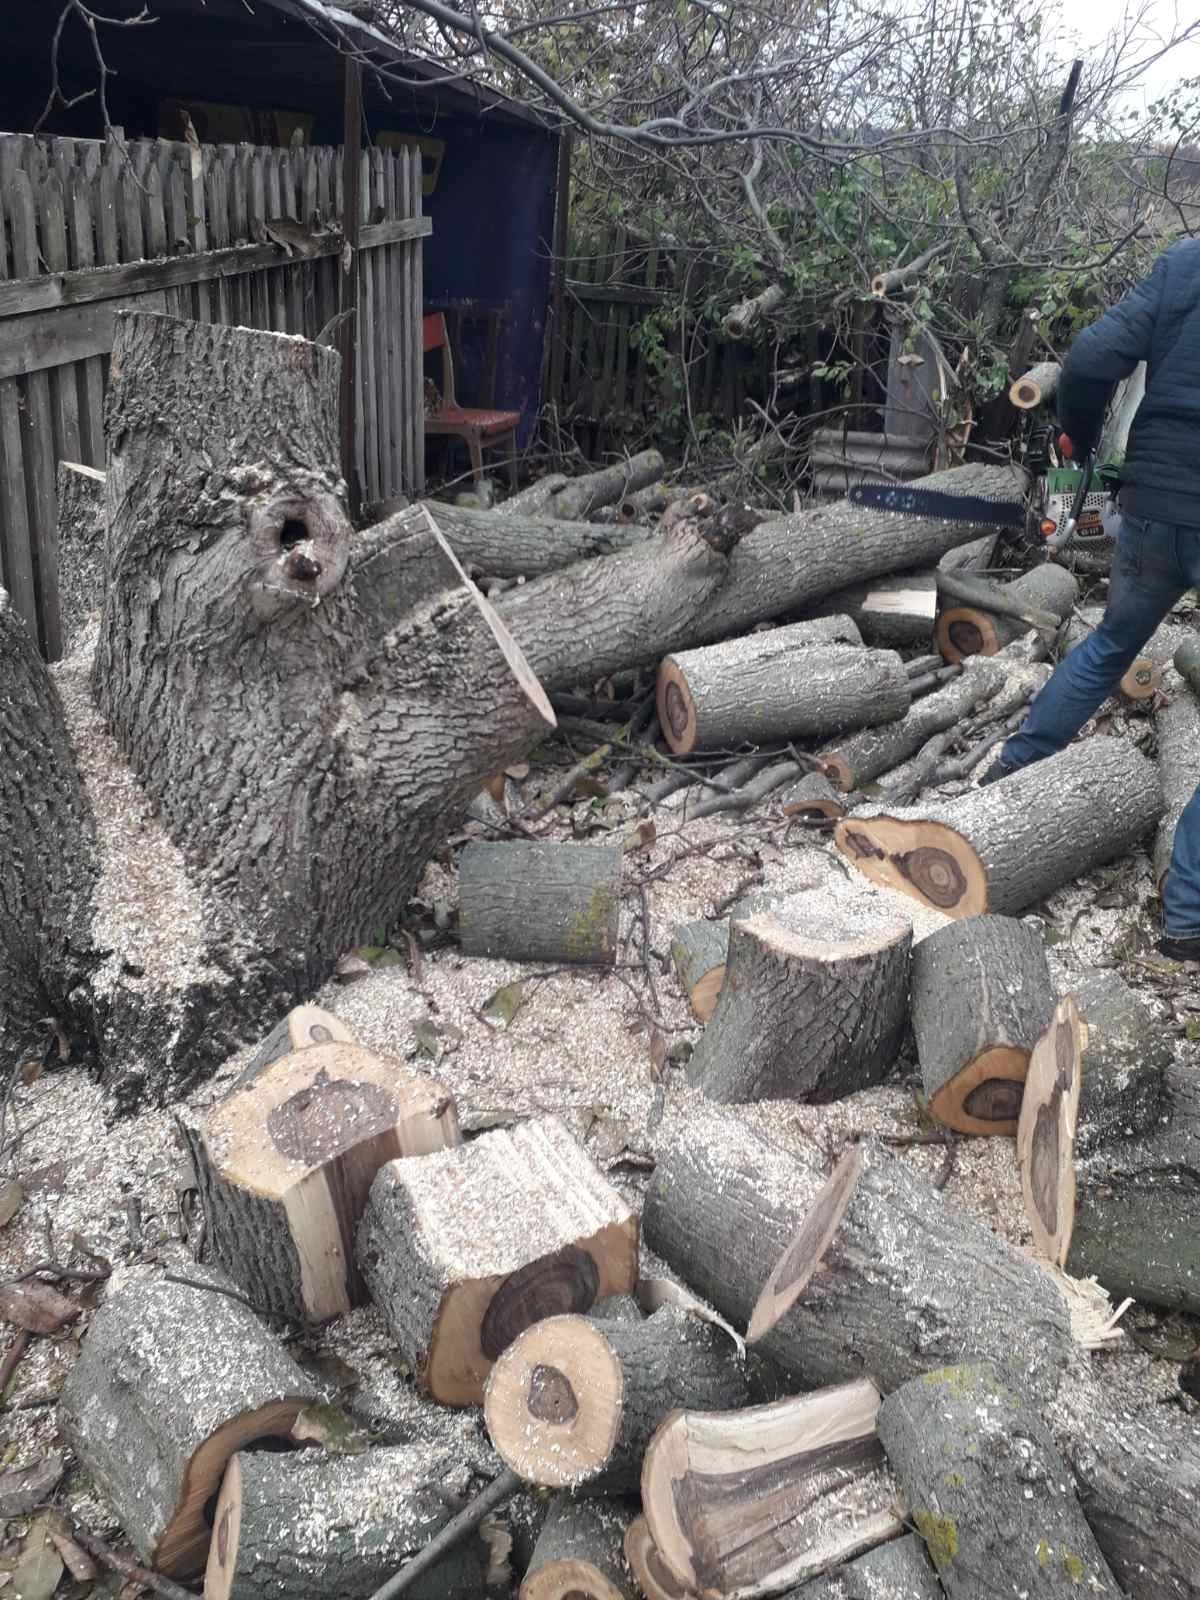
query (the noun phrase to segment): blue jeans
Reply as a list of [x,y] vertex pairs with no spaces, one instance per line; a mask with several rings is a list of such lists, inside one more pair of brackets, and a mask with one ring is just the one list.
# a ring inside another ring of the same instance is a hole
[[[1100,627],[1068,654],[1034,700],[1022,729],[1004,744],[1000,760],[1012,772],[1062,750],[1113,690],[1180,595],[1200,583],[1200,528],[1122,516],[1113,560],[1107,609]],[[1163,891],[1163,932],[1174,938],[1200,938],[1200,789],[1180,817],[1176,830],[1172,858]]]

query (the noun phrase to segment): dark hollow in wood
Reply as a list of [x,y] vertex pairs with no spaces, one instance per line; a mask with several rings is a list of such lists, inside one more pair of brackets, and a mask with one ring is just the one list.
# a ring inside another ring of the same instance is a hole
[[564,1494],[552,1501],[519,1592],[519,1600],[637,1600],[637,1590],[625,1558],[624,1541],[634,1513],[620,1503],[580,1500]]
[[1030,1052],[1048,1024],[1055,1006],[1055,993],[1041,936],[1033,927],[1012,918],[986,915],[965,918],[939,929],[915,946],[913,953],[911,1017],[924,1088],[932,1115],[962,1133],[1015,1135]]
[[485,1356],[493,1363],[523,1330],[543,1317],[586,1311],[595,1303],[599,1286],[599,1272],[591,1255],[571,1244],[551,1255],[531,1263],[508,1276],[494,1294],[480,1326],[480,1344]]
[[470,843],[460,856],[460,938],[465,954],[507,959],[611,965],[616,958],[622,867],[621,849],[573,844],[516,841],[505,843]]

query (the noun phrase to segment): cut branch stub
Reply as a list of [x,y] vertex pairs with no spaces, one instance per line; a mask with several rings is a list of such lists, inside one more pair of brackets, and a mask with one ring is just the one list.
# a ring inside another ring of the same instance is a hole
[[481,1136],[468,1145],[413,1161],[388,1162],[375,1180],[359,1232],[358,1258],[364,1277],[400,1349],[431,1396],[449,1405],[478,1404],[492,1363],[524,1329],[551,1315],[584,1312],[608,1296],[630,1293],[636,1280],[638,1220],[557,1118],[549,1117]]
[[1034,928],[1008,917],[976,916],[949,923],[915,946],[912,964],[912,1021],[925,1091],[931,1113],[946,1125],[969,1134],[1015,1134],[1031,1050],[1050,1022],[1056,998],[1042,940]]
[[445,1087],[349,1044],[328,1043],[276,1058],[196,1125],[183,1124],[205,1209],[207,1250],[262,1312],[283,1320],[321,1321],[349,1310],[366,1297],[354,1257],[355,1234],[373,1180],[384,1163],[398,1157],[423,1155],[461,1143],[454,1099]]
[[636,1600],[636,1593],[624,1555],[624,1539],[633,1514],[618,1503],[579,1501],[562,1494],[552,1504],[537,1541],[519,1593],[519,1600]]
[[779,1592],[904,1531],[895,1509],[895,1491],[874,1426],[881,1396],[869,1379],[762,1406],[720,1414],[679,1410],[664,1420],[647,1449],[642,1474],[643,1511],[653,1544],[671,1576],[687,1590],[741,1600]]
[[1065,1266],[1074,1224],[1075,1199],[1074,1140],[1082,1077],[1082,1029],[1075,999],[1069,994],[1056,1008],[1050,1025],[1032,1049],[1017,1133],[1017,1157],[1026,1211],[1038,1251],[1056,1266]]
[[837,819],[845,814],[845,806],[839,794],[822,773],[809,773],[796,784],[786,789],[779,798],[784,816]]
[[1012,405],[1021,410],[1031,410],[1054,396],[1061,369],[1058,362],[1044,362],[1035,365],[1013,382],[1008,392]]

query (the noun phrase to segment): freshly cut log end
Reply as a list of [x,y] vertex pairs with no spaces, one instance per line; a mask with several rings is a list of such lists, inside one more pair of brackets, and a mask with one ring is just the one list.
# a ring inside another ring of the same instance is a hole
[[488,1380],[484,1412],[492,1442],[505,1463],[529,1483],[597,1494],[629,1493],[637,1489],[644,1452],[656,1426],[670,1409],[682,1406],[719,1410],[744,1404],[749,1394],[728,1337],[695,1317],[665,1306],[647,1320],[630,1323],[600,1322],[577,1316],[551,1317],[526,1330],[500,1357]]
[[853,1562],[807,1584],[788,1600],[944,1600],[944,1592],[926,1552],[925,1544],[918,1534],[910,1534],[878,1546]]
[[1079,596],[1078,581],[1063,567],[1049,562],[1035,567],[1014,581],[1003,585],[991,585],[982,581],[972,586],[982,591],[978,603],[960,603],[944,609],[939,616],[935,632],[936,646],[948,662],[955,663],[976,655],[993,656],[1018,639],[1027,631],[1030,622],[1000,611],[990,612],[985,599],[989,591],[994,594],[1001,607],[1009,605],[1061,621],[1076,603]]
[[625,1537],[624,1548],[627,1563],[645,1600],[694,1600],[694,1594],[683,1586],[665,1564],[655,1545],[644,1516],[639,1515],[631,1523]]
[[795,785],[785,790],[780,798],[784,815],[814,818],[822,817],[836,820],[845,814],[845,806],[838,792],[822,773],[809,773]]
[[1130,851],[1158,821],[1165,807],[1157,769],[1130,742],[1094,736],[999,782],[941,804],[873,816],[854,814],[836,824],[835,842],[841,853],[874,881],[895,888],[954,918],[1022,911],[1070,881]]
[[881,1396],[869,1379],[723,1415],[681,1410],[666,1418],[647,1448],[642,1476],[643,1511],[651,1538],[668,1571],[685,1590],[736,1598],[775,1594],[904,1531],[895,1509],[895,1485],[885,1469],[875,1424]]
[[884,722],[904,715],[911,702],[907,673],[894,651],[871,651],[847,645],[815,645],[805,633],[813,624],[801,623],[668,657],[659,668],[657,691],[658,718],[670,748],[678,755],[746,739],[762,744],[776,738],[810,737]]
[[907,1021],[907,994],[912,931],[910,923],[867,909],[816,918],[789,900],[772,913],[731,922],[728,960],[716,1008],[690,1062],[688,1079],[712,1099],[731,1103],[777,1098],[827,1101],[880,1081],[891,1070]]
[[358,1258],[363,1275],[399,1347],[425,1390],[435,1399],[450,1405],[479,1404],[493,1363],[527,1327],[552,1315],[587,1312],[599,1299],[632,1292],[637,1276],[638,1219],[556,1117],[548,1117],[484,1135],[461,1148],[384,1165],[374,1182],[358,1236]]
[[611,965],[616,959],[620,910],[622,851],[570,843],[516,842],[469,844],[460,857],[460,940],[465,954],[505,959]]
[[288,1436],[299,1413],[318,1397],[311,1383],[243,1302],[232,1297],[233,1285],[223,1275],[199,1266],[189,1269],[194,1286],[139,1274],[107,1300],[96,1316],[61,1393],[65,1432],[82,1464],[99,1487],[143,1561],[172,1577],[185,1577],[203,1569],[211,1536],[205,1510],[218,1491],[230,1457],[255,1441]]
[[1015,1135],[1031,1051],[1052,1018],[1056,997],[1041,937],[1033,927],[1011,918],[977,915],[947,924],[914,947],[912,967],[912,1023],[929,1111],[944,1124],[966,1134]]
[[1020,410],[1031,410],[1052,398],[1056,390],[1061,368],[1058,362],[1044,362],[1035,365],[1011,384],[1008,393],[1012,405]]
[[1143,656],[1136,659],[1121,679],[1119,685],[1119,691],[1125,699],[1134,703],[1150,699],[1161,690],[1163,679],[1163,669],[1148,657]]
[[[281,1320],[321,1321],[343,1313],[366,1298],[354,1255],[355,1233],[376,1173],[388,1160],[423,1155],[462,1143],[455,1104],[447,1088],[350,1044],[326,1043],[276,1058],[197,1125],[183,1124],[205,1210],[207,1251],[261,1312]],[[295,1024],[301,1036],[312,1026],[326,1032],[326,1024],[310,1017]]]
[[232,1087],[231,1095],[245,1088],[278,1059],[316,1045],[331,1043],[356,1044],[352,1034],[334,1014],[315,1005],[307,1004],[293,1008],[262,1041]]
[[853,1146],[842,1156],[825,1186],[816,1197],[799,1231],[778,1263],[761,1291],[747,1330],[748,1342],[756,1342],[777,1325],[800,1296],[820,1267],[851,1203],[863,1170],[864,1154],[861,1146]]
[[879,1436],[909,1505],[911,1521],[922,1534],[949,1600],[967,1600],[1016,1595],[1077,1597],[1085,1593],[1117,1600],[1119,1590],[1090,1530],[1071,1486],[1071,1475],[1045,1422],[1018,1393],[1004,1385],[987,1366],[955,1366],[924,1375],[886,1398],[878,1414]]
[[[399,1447],[373,1449],[361,1455],[327,1455],[315,1452],[241,1452],[230,1461],[216,1506],[204,1585],[204,1600],[311,1600],[317,1596],[337,1596],[337,1600],[366,1600],[429,1542],[453,1516],[454,1504],[444,1446],[418,1442]],[[409,1592],[417,1600],[476,1600],[485,1588],[484,1549],[478,1537],[462,1541]]]
[[636,1588],[624,1555],[624,1542],[633,1514],[618,1504],[575,1500],[564,1494],[550,1508],[519,1593],[519,1600],[636,1600]]
[[1073,1230],[1075,1203],[1074,1140],[1082,1078],[1084,1032],[1074,997],[1068,995],[1055,1009],[1050,1025],[1032,1049],[1017,1132],[1017,1157],[1026,1212],[1032,1228],[1035,1246],[1046,1259],[1061,1268],[1065,1263]]

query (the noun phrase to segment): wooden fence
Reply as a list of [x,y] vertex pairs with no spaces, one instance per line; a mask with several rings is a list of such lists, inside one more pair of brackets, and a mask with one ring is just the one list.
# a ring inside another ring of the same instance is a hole
[[[190,318],[317,337],[337,315],[342,251],[342,157],[332,146],[296,150],[144,140],[124,144],[0,135],[0,581],[52,660],[61,652],[57,584],[55,476],[58,459],[104,466],[103,401],[116,310],[135,306]],[[424,490],[421,239],[431,227],[421,215],[420,151],[407,149],[362,154],[355,447],[360,492],[365,501]]]

